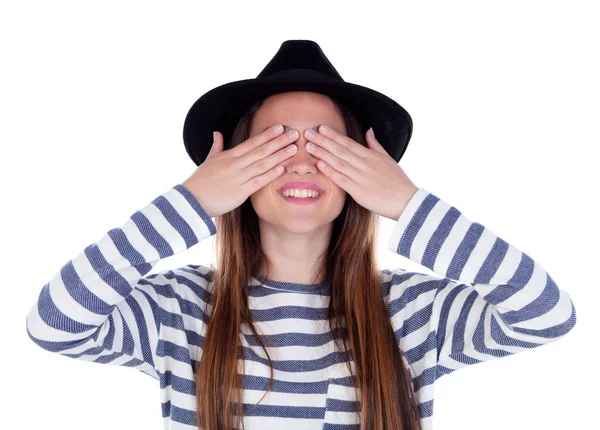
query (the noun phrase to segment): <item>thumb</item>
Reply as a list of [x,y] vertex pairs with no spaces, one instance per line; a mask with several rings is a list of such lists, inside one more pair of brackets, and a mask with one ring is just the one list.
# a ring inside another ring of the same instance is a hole
[[374,150],[383,154],[388,154],[384,147],[379,143],[375,137],[374,132],[372,127],[367,131],[366,136],[366,141],[370,149]]
[[213,143],[209,152],[208,157],[221,152],[223,151],[223,136],[217,131],[213,131]]

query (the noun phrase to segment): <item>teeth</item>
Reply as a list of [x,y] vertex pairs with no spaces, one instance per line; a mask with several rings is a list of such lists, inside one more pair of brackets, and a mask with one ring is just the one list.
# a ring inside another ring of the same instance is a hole
[[313,198],[317,197],[320,193],[316,191],[312,190],[302,189],[303,190],[293,189],[282,190],[282,194],[289,197],[304,198]]

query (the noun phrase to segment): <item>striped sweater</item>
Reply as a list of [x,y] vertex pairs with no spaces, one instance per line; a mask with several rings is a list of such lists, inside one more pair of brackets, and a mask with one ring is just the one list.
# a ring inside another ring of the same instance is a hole
[[[112,229],[64,265],[42,289],[38,299],[27,316],[27,335],[43,349],[77,359],[134,368],[158,380],[164,429],[198,429],[195,414],[195,387],[194,378],[211,310],[212,275],[208,267],[193,264],[148,275],[158,260],[183,251],[216,233],[216,226],[190,191],[179,183],[134,213],[122,226]],[[469,221],[460,211],[421,187],[409,202],[394,227],[388,249],[431,269],[437,276],[399,269],[381,270],[381,292],[418,401],[424,430],[432,429],[435,381],[459,368],[526,350],[560,339],[575,326],[576,314],[572,300],[537,262],[478,223]],[[326,311],[332,289],[329,282],[311,285],[274,281],[256,275],[248,281],[249,306],[259,331],[276,346],[268,348],[274,367],[274,385],[265,398],[243,419],[246,430],[357,429],[359,421],[358,406],[346,364],[336,359]],[[265,353],[246,325],[241,326],[245,369],[244,411],[248,411],[265,393],[270,375]]]

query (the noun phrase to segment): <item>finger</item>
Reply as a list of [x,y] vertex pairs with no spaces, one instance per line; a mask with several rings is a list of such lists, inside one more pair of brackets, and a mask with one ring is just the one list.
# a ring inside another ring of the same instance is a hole
[[[362,170],[354,166],[345,160],[314,144],[314,142],[308,142],[312,144],[309,146],[307,142],[306,150],[312,155],[326,162],[331,167],[356,182],[360,182],[360,179],[363,174]],[[358,158],[354,155],[349,155],[345,149],[341,148],[335,148],[336,144],[332,143],[328,146],[332,147],[339,152],[346,151],[343,155],[353,159]],[[364,165],[363,160],[357,162]]]
[[334,169],[329,165],[320,159],[317,163],[317,167],[331,180],[337,185],[348,193],[352,195],[356,195],[358,187],[358,184],[350,178]]
[[[283,166],[278,161],[275,166],[270,169],[265,173],[254,176],[244,183],[241,186],[244,191],[245,195],[251,195],[271,182],[280,176],[285,170]],[[294,154],[286,153],[289,157]],[[284,153],[287,151],[279,151]]]
[[355,154],[361,158],[367,158],[369,150],[363,145],[358,143],[349,137],[337,131],[331,127],[325,125],[321,125],[318,129],[318,134],[327,138],[340,145]]
[[297,150],[296,144],[291,144],[271,155],[258,160],[251,165],[242,170],[241,176],[245,178],[245,182],[249,181],[253,178],[264,174],[270,170],[276,167],[295,154]]
[[373,132],[372,126],[366,133],[366,140],[370,148],[380,153],[386,155],[390,156],[389,155],[385,149],[377,140],[374,135],[374,130]]
[[214,131],[213,134],[213,143],[206,158],[213,156],[218,153],[223,151],[223,136],[218,131]]
[[277,125],[268,128],[262,132],[256,135],[251,137],[241,144],[233,148],[232,154],[236,157],[242,157],[246,154],[252,151],[270,141],[282,135],[283,131],[283,126],[279,125]]
[[[265,159],[295,141],[299,138],[299,133],[295,130],[290,130],[288,133],[282,134],[264,144],[257,146],[251,151],[246,153],[240,157],[240,161],[239,168],[244,169],[261,160]],[[289,134],[293,132],[297,133],[294,137]]]
[[341,144],[326,137],[319,133],[305,133],[308,140],[316,144],[317,148],[322,148],[326,150],[330,153],[343,160],[360,170],[365,170],[367,166],[364,160],[366,159],[349,149],[345,144]]

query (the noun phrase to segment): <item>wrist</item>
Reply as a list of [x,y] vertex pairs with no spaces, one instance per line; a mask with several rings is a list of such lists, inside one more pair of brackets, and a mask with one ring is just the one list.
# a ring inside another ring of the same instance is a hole
[[404,211],[404,210],[410,201],[412,199],[419,189],[419,187],[413,184],[409,188],[403,191],[400,196],[397,200],[399,203],[399,207],[394,218],[397,222]]

